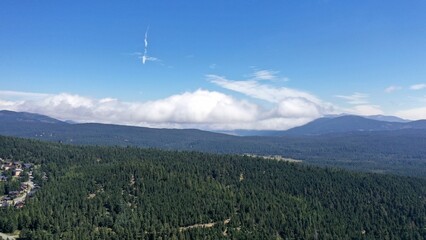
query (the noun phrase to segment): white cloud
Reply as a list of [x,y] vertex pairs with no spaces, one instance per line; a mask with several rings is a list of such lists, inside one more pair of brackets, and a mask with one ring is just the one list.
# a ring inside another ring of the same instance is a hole
[[320,116],[324,114],[323,113],[321,107],[312,102],[305,100],[307,99],[301,98],[289,98],[284,100],[279,103],[277,108],[276,109],[277,116],[279,116],[287,118],[315,118]]
[[144,65],[147,61],[157,62],[160,62],[161,60],[159,58],[143,55],[145,56],[139,57],[143,60],[142,61]]
[[392,85],[393,86],[390,86],[384,89],[386,90],[383,90],[387,93],[391,93],[397,91],[397,90],[401,90],[402,88],[400,86],[396,86]]
[[30,99],[43,98],[49,96],[49,94],[37,93],[28,92],[12,91],[5,91],[0,90],[0,99],[8,98],[9,99]]
[[[327,114],[346,113],[360,115],[369,115],[384,114],[380,106],[369,103],[367,94],[356,92],[351,95],[340,95],[334,96],[349,104],[347,108],[341,108],[323,101],[309,92],[285,87],[277,87],[264,80],[272,80],[278,77],[263,70],[254,73],[246,80],[232,80],[216,75],[207,75],[207,79],[218,86],[244,95],[247,97],[239,98],[219,92],[200,89],[195,91],[177,94],[161,99],[143,102],[127,102],[113,98],[96,99],[69,93],[51,94],[8,91],[0,91],[0,109],[31,112],[48,115],[63,120],[73,120],[79,122],[95,122],[154,127],[181,128],[198,128],[210,130],[252,129],[261,130],[282,130],[301,125]],[[418,108],[398,112],[399,116],[412,119],[426,118],[426,108]]]
[[407,119],[415,120],[426,119],[426,107],[420,107],[418,108],[414,108],[405,110],[397,111],[395,115],[402,118]]
[[14,108],[17,104],[17,102],[11,101],[0,100],[0,109],[7,110],[14,110]]
[[351,105],[353,105],[347,108],[340,108],[339,107],[338,112],[343,113],[357,115],[362,115],[366,116],[371,115],[375,115],[384,114],[384,113],[379,105],[370,104],[368,99],[370,95],[363,93],[356,92],[351,95],[336,95],[335,97],[345,100],[347,104]]
[[238,123],[250,125],[249,123],[255,123],[262,114],[259,107],[255,104],[242,100],[238,100],[222,93],[200,89],[193,92],[187,92],[175,95],[159,100],[144,102],[125,102],[112,98],[94,99],[73,94],[63,93],[55,95],[47,95],[43,98],[20,101],[13,101],[5,100],[0,98],[0,109],[31,112],[43,114],[63,120],[72,120],[80,122],[94,122],[159,127],[184,127],[203,126],[206,128],[213,126],[221,127]]
[[422,84],[417,84],[410,86],[410,89],[413,90],[419,90],[426,89],[426,84],[424,83],[420,83]]
[[259,70],[253,73],[254,80],[272,80],[277,79],[277,78],[276,74],[278,73],[277,71],[265,70]]
[[357,105],[368,104],[368,102],[367,98],[369,97],[368,95],[363,93],[356,92],[351,95],[336,95],[335,97],[343,99],[347,101],[347,103],[354,105]]
[[376,105],[362,104],[364,105],[358,105],[351,107],[353,108],[344,109],[343,112],[356,115],[368,116],[371,115],[381,115],[385,113],[381,110],[380,106]]
[[[236,81],[225,79],[227,78],[215,75],[207,75],[207,79],[218,86],[244,94],[252,98],[263,100],[267,102],[272,103],[273,107],[267,113],[267,119],[279,118],[274,120],[274,122],[283,122],[279,120],[286,120],[292,119],[296,124],[298,118],[304,118],[301,122],[305,122],[308,119],[312,120],[326,114],[333,112],[333,107],[331,104],[323,102],[312,94],[302,91],[284,87],[273,87],[269,85],[261,83],[255,80]],[[263,122],[272,122],[263,120]]]
[[323,102],[313,95],[306,92],[301,91],[289,88],[282,87],[278,88],[269,86],[265,84],[261,84],[257,81],[253,80],[239,81],[235,81],[229,80],[224,77],[215,75],[207,75],[207,79],[212,82],[224,88],[238,92],[242,93],[248,96],[259,99],[274,103],[278,103],[285,99],[292,98],[303,98],[314,103],[319,104]]
[[143,121],[150,122],[163,122],[186,123],[218,123],[245,122],[255,120],[258,113],[258,107],[254,104],[245,101],[237,100],[232,97],[221,93],[204,90],[198,90],[194,92],[188,92],[163,99],[139,104],[133,104],[131,107],[132,112],[135,112],[135,117]]
[[[262,104],[249,100],[239,99],[220,92],[200,89],[192,92],[186,92],[161,99],[144,102],[126,102],[111,98],[95,99],[74,94],[64,93],[52,95],[48,94],[26,93],[3,95],[0,99],[0,109],[32,112],[46,115],[63,120],[73,120],[79,122],[94,122],[156,127],[190,128],[215,129],[219,130],[236,129],[283,130],[300,125],[332,112],[333,108],[331,104],[325,103],[313,95],[303,91],[283,87],[275,88],[260,81],[272,78],[265,73],[257,74],[258,81],[252,79],[245,81],[233,81],[214,75],[208,75],[209,80],[222,87],[244,94],[249,97],[266,101],[268,104]],[[18,101],[10,99],[11,95],[21,95],[26,99]]]

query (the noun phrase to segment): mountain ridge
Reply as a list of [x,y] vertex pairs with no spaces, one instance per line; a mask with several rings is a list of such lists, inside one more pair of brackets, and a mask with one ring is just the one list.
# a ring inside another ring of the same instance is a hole
[[304,125],[287,130],[282,132],[283,135],[317,135],[334,133],[355,132],[363,132],[368,131],[372,132],[377,131],[390,131],[406,129],[426,129],[426,120],[421,120],[406,122],[394,122],[374,120],[374,119],[353,115],[347,115],[334,118],[328,118],[326,117],[317,119]]
[[11,122],[37,122],[41,123],[62,124],[67,124],[64,122],[59,120],[45,115],[33,113],[25,112],[17,112],[6,110],[1,110],[0,113],[0,120],[2,123]]
[[40,124],[54,124],[64,126],[72,125],[77,126],[83,126],[89,124],[93,125],[129,128],[136,128],[155,131],[154,129],[160,130],[183,131],[193,131],[197,130],[208,133],[223,134],[234,136],[274,136],[297,135],[317,135],[335,133],[361,131],[388,131],[404,129],[426,129],[426,120],[411,121],[393,116],[375,115],[369,116],[347,115],[331,115],[316,119],[306,124],[286,130],[245,130],[237,129],[233,130],[213,131],[198,129],[155,128],[116,124],[100,123],[79,123],[71,120],[63,121],[44,115],[26,112],[17,112],[6,110],[0,110],[0,123],[15,124],[19,123]]

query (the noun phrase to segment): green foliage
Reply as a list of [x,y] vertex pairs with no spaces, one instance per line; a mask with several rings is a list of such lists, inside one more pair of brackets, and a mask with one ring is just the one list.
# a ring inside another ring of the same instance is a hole
[[[332,169],[323,169],[296,164],[231,155],[216,155],[207,153],[166,151],[128,147],[80,147],[11,138],[0,137],[0,156],[10,156],[40,165],[35,172],[43,186],[23,209],[0,208],[0,232],[11,232],[19,228],[22,239],[316,239],[426,239],[426,181],[422,179],[384,175],[356,173]],[[183,229],[191,225],[214,223],[208,228],[195,227]],[[48,176],[46,181],[41,177],[44,172]]]
[[11,179],[6,182],[0,182],[0,196],[6,195],[13,191],[19,191],[21,186],[20,184],[21,182],[16,179]]

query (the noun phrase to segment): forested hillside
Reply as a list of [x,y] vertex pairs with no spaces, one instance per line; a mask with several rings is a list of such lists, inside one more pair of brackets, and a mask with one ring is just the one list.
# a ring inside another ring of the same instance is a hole
[[[71,144],[122,146],[134,146],[146,148],[157,148],[169,150],[180,150],[199,151],[213,153],[239,154],[275,155],[302,160],[308,164],[337,167],[360,171],[406,175],[426,178],[426,129],[413,129],[421,126],[413,126],[422,121],[403,123],[412,126],[402,130],[347,132],[309,136],[243,137],[234,136],[193,129],[161,129],[101,124],[68,124],[42,115],[4,111],[0,111],[0,134],[4,135],[38,139],[46,141],[59,142]],[[361,121],[363,128],[370,126],[372,121],[374,126],[387,126],[388,123],[351,116],[347,116],[336,119],[328,119],[326,126],[336,128],[344,126],[354,129],[351,125],[353,119]]]
[[426,239],[426,180],[413,178],[348,172],[343,170],[323,169],[292,163],[240,156],[189,152],[164,151],[131,147],[101,147],[89,146],[81,147],[4,137],[0,137],[0,157],[30,162],[40,166],[39,171],[46,173],[47,178],[37,180],[41,187],[22,209],[0,208],[0,232],[19,230],[23,239]]

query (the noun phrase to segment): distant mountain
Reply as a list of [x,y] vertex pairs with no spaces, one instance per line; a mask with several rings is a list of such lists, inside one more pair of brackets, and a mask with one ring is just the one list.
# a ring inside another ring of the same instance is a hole
[[426,120],[418,120],[416,121],[409,122],[405,124],[404,123],[403,129],[426,129]]
[[[305,125],[293,128],[283,132],[283,135],[317,135],[334,133],[355,132],[384,131],[388,131],[406,129],[426,129],[426,120],[415,121],[411,122],[400,122],[404,119],[399,119],[395,117],[375,116],[377,117],[364,117],[349,115],[344,116],[336,117],[326,117],[315,120]],[[378,118],[392,120],[399,120],[399,122],[383,121],[375,120],[370,118]]]
[[404,123],[386,122],[373,120],[355,116],[346,116],[334,118],[324,118],[318,119],[306,125],[286,131],[268,132],[277,136],[249,136],[243,137],[192,129],[161,129],[93,123],[79,124],[70,124],[44,116],[35,114],[0,111],[0,135],[20,137],[71,144],[86,145],[133,146],[147,148],[155,148],[181,151],[182,150],[232,154],[277,155],[300,160],[305,163],[323,166],[328,166],[373,172],[389,173],[426,177],[426,120]]
[[[87,143],[89,144],[94,141],[99,144],[110,143],[121,145],[138,145],[155,146],[154,142],[161,141],[165,143],[170,142],[174,142],[166,145],[181,145],[186,142],[195,142],[201,139],[204,141],[223,140],[229,141],[239,139],[242,135],[249,138],[253,136],[273,137],[295,135],[318,135],[335,133],[358,132],[387,131],[410,129],[426,129],[426,120],[406,122],[406,120],[395,117],[378,115],[366,117],[351,115],[328,116],[317,119],[307,124],[284,131],[260,130],[237,130],[217,132],[212,132],[194,129],[162,129],[108,124],[90,123],[78,123],[70,121],[62,121],[46,116],[38,114],[23,112],[16,112],[4,110],[0,112],[0,134],[13,136],[43,138],[44,137],[50,137],[46,140],[69,142]],[[386,119],[389,121],[383,121],[375,120],[372,118],[381,119]]]
[[[396,126],[390,127],[388,123],[408,123],[411,121],[394,116],[377,115],[365,116],[361,116],[342,114],[337,115],[327,115],[322,118],[313,121],[303,126],[297,127],[287,130],[237,130],[219,131],[217,132],[237,136],[279,136],[291,134],[314,135],[327,133],[342,132],[365,131],[381,131],[414,128],[426,128],[420,123],[413,123],[406,126],[402,125],[402,129]],[[335,121],[329,121],[334,124],[334,123],[338,122],[340,126],[328,126],[327,120],[331,120],[332,119],[339,119]],[[366,119],[379,121],[383,123],[366,122],[362,123],[359,119]],[[341,118],[348,120],[353,117],[353,119],[344,123]],[[322,126],[322,124],[326,124],[326,126]]]
[[410,122],[410,120],[403,119],[395,116],[376,115],[370,115],[372,116],[366,116],[364,117],[370,119],[374,120],[390,122],[399,122],[403,123]]
[[61,121],[50,117],[38,114],[23,112],[17,112],[4,110],[0,110],[0,123],[40,123],[59,124],[63,124],[65,123]]
[[190,150],[194,148],[197,149],[196,145],[210,145],[214,142],[221,143],[233,140],[238,137],[223,134],[193,129],[162,129],[95,123],[69,123],[58,120],[42,115],[22,112],[0,111],[0,135],[34,138],[42,140],[76,144],[116,145],[126,146],[130,145],[135,146],[164,148],[167,149],[183,149]]
[[356,116],[363,117],[369,119],[380,121],[391,122],[410,122],[410,120],[404,119],[394,116],[380,115],[376,115],[362,116],[350,114],[333,114],[329,115],[325,115],[324,118],[336,118],[346,116]]

